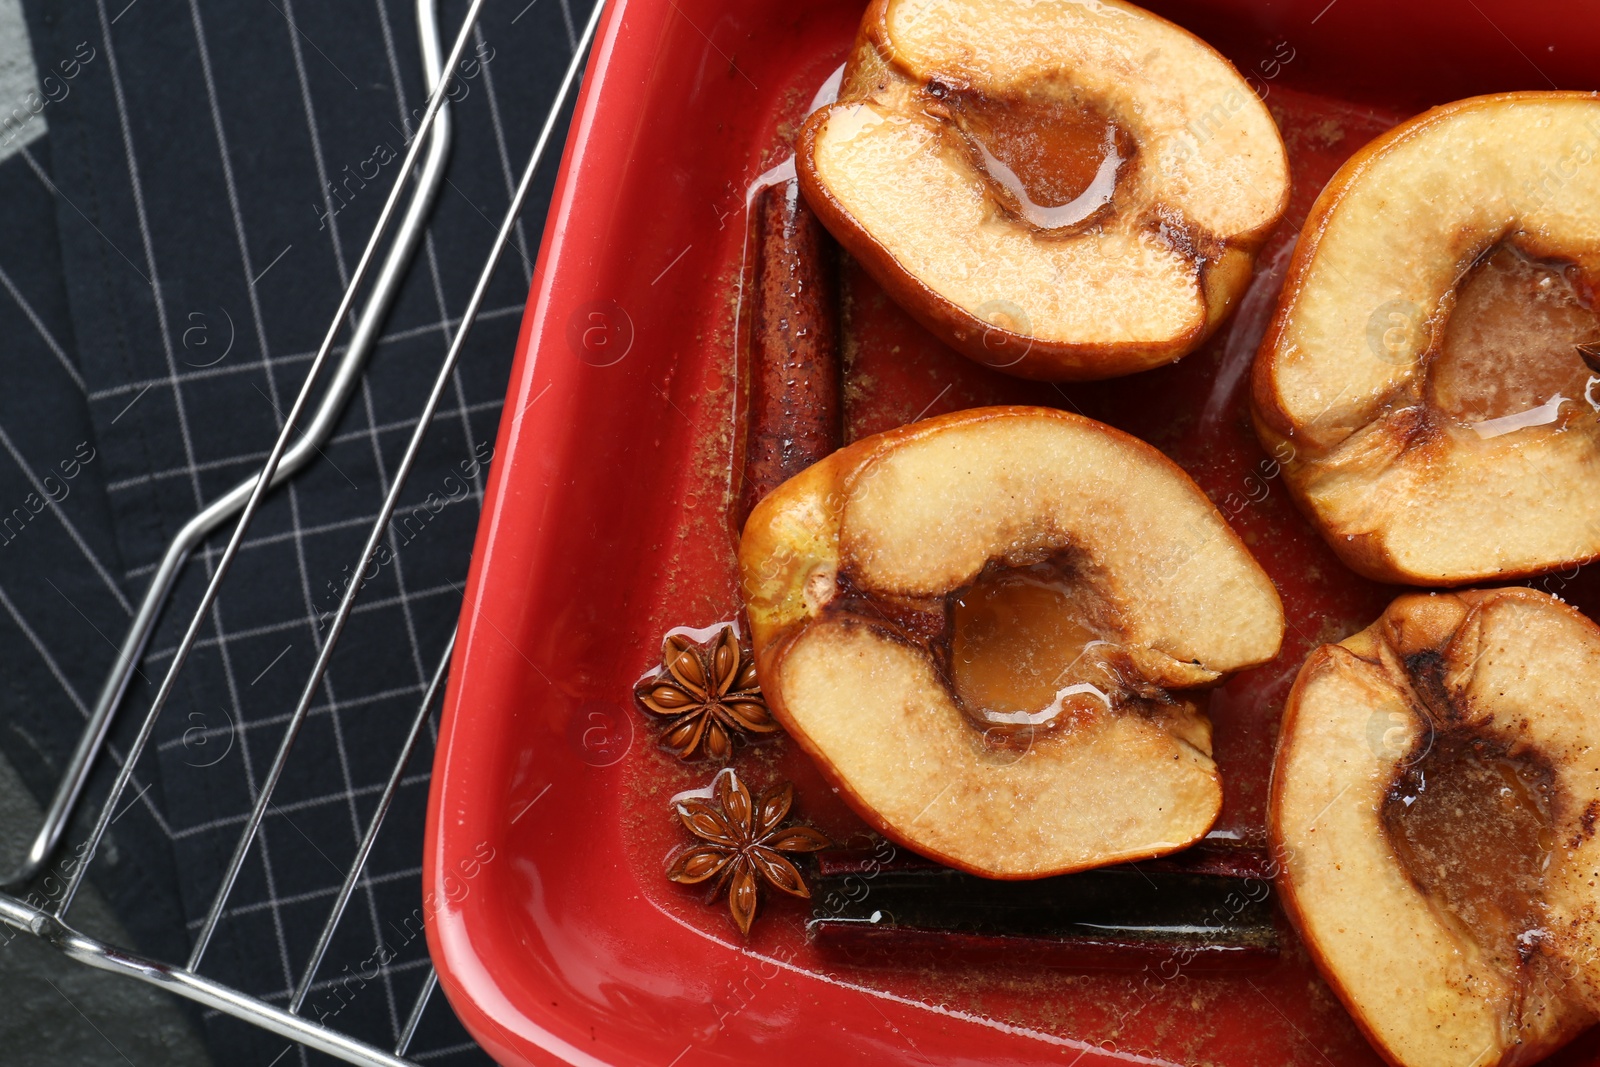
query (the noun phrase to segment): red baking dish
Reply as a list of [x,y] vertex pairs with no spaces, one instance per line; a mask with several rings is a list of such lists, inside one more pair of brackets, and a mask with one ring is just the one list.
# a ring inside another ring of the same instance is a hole
[[[1262,970],[1213,974],[1051,969],[993,961],[918,968],[831,956],[805,940],[803,902],[768,899],[748,942],[720,906],[666,880],[662,858],[685,838],[667,799],[710,781],[714,767],[672,759],[630,694],[672,627],[703,627],[738,616],[729,506],[744,438],[737,322],[749,183],[781,160],[812,95],[845,56],[863,0],[612,0],[600,28],[568,140],[518,346],[462,615],[432,782],[424,870],[428,940],[444,991],[474,1037],[503,1063],[653,1065],[897,1062],[1015,1064],[1075,1063],[1372,1064],[1379,1062],[1284,926],[1282,958]],[[1243,398],[1247,367],[1295,233],[1322,184],[1344,158],[1394,121],[1429,105],[1489,90],[1596,87],[1600,23],[1582,0],[1198,0],[1151,5],[1222,49],[1268,100],[1289,144],[1296,188],[1288,216],[1263,250],[1253,291],[1219,337],[1177,365],[1114,382],[1060,387],[1003,378],[940,347],[846,263],[841,284],[850,305],[848,436],[982,403],[1039,403],[1079,410],[1150,440],[1195,476],[1279,584],[1292,625],[1281,657],[1213,693],[1210,709],[1227,792],[1221,830],[1258,834],[1277,721],[1290,680],[1309,649],[1369,624],[1394,592],[1345,571],[1300,517],[1250,430]],[[796,783],[798,815],[845,845],[871,840],[806,761],[782,739],[739,750],[735,766],[757,788],[781,777]],[[1598,585],[1587,572],[1548,576],[1539,583],[1595,615]],[[1592,1030],[1549,1062],[1600,1063],[1600,1040]]]

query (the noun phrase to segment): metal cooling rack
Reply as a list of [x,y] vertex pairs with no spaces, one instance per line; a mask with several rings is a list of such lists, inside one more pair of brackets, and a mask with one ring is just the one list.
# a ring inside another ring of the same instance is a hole
[[[392,1048],[381,1048],[306,1017],[302,1011],[445,680],[455,636],[447,640],[324,925],[285,1008],[240,991],[203,974],[204,959],[330,662],[429,428],[578,76],[604,5],[597,2],[581,34],[458,325],[433,381],[381,508],[349,573],[353,576],[326,627],[326,638],[281,736],[281,741],[188,956],[182,963],[150,959],[72,928],[71,907],[246,534],[264,496],[309,465],[325,442],[365,371],[365,365],[423,234],[449,158],[452,136],[447,95],[485,0],[472,0],[448,54],[441,57],[435,0],[417,0],[419,33],[430,96],[395,182],[306,377],[261,470],[191,518],[171,542],[155,571],[66,770],[23,862],[0,883],[0,921],[89,966],[133,978],[356,1065],[402,1066],[438,983],[431,967]],[[63,891],[47,906],[20,896],[58,852],[147,644],[187,561],[211,533],[238,518],[134,740],[126,753]],[[335,363],[335,342],[360,300],[348,344]],[[320,400],[312,400],[322,378]]]

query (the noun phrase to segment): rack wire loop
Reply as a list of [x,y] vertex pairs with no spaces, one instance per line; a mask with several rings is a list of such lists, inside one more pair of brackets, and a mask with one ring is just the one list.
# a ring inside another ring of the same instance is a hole
[[54,913],[59,918],[67,913],[111,820],[113,810],[131,778],[135,764],[147,743],[195,643],[261,501],[277,473],[288,442],[308,404],[311,393],[389,227],[406,184],[424,147],[425,137],[441,110],[451,79],[459,76],[457,65],[485,0],[473,0],[451,50],[446,68],[452,76],[441,80],[431,93],[427,107],[376,224],[298,394],[259,474],[254,478],[235,527],[180,642],[137,735],[112,786],[111,792],[87,841],[83,859],[71,875]]
[[[365,583],[365,577],[378,552],[401,493],[487,293],[487,289],[503,253],[557,124],[559,112],[551,111],[546,120],[518,184],[445,357],[436,376],[390,486],[342,596],[272,764],[260,787],[259,797],[245,825],[208,914],[197,937],[187,966],[196,971],[226,908],[227,901],[250,850],[301,728],[355,603]],[[584,50],[575,52],[556,94],[564,101],[582,68]],[[586,27],[582,44],[591,39],[602,8],[597,5]],[[457,53],[470,27],[470,22],[457,42]],[[202,619],[197,614],[190,631],[196,632]]]
[[[23,887],[41,872],[61,840],[112,726],[112,722],[185,563],[207,536],[245,508],[260,475],[242,481],[189,519],[168,544],[97,696],[96,703],[51,800],[41,824],[17,868],[0,879],[0,888]],[[269,490],[284,483],[320,453],[360,378],[416,249],[442,185],[452,140],[447,106],[443,106],[428,136],[427,156],[419,169],[402,219],[332,378],[303,433],[284,454],[270,480]],[[431,55],[429,88],[436,84],[438,43],[436,0],[418,0],[418,17],[425,61]]]

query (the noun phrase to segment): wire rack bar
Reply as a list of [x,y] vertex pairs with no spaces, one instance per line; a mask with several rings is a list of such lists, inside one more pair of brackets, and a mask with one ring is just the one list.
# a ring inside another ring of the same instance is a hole
[[[254,477],[244,480],[188,520],[167,547],[100,690],[88,722],[69,760],[40,826],[18,867],[0,880],[0,887],[18,888],[39,874],[60,842],[107,737],[116,712],[185,563],[206,537],[246,506],[256,482]],[[305,467],[326,443],[370,356],[441,187],[452,140],[447,106],[442,107],[428,138],[427,156],[421,168],[394,241],[384,259],[371,292],[359,315],[350,341],[304,433],[284,454],[269,483],[274,488]],[[436,0],[418,0],[419,31],[431,90],[438,82],[438,44]]]
[[[307,406],[316,380],[321,372],[393,217],[405,186],[423,150],[425,137],[441,109],[451,78],[458,75],[457,65],[485,0],[473,0],[449,55],[447,67],[451,77],[443,78],[430,95],[429,102],[375,226],[311,367],[260,474],[256,477],[233,532],[183,636],[137,736],[113,784],[89,838],[82,863],[73,871],[54,913],[58,919],[66,915],[113,816],[113,812],[150,737],[233,562],[243,537],[278,469],[290,439]],[[215,923],[208,920],[207,935]]]
[[430,999],[438,984],[437,971],[430,967],[427,976],[400,1035],[394,1050],[396,1056],[405,1056],[408,1051]]
[[182,997],[252,1023],[288,1039],[364,1067],[413,1067],[408,1060],[281,1009],[200,975],[131,953],[81,933],[60,922],[52,913],[0,893],[0,922],[44,940],[67,956],[95,968],[137,979]]
[[298,986],[292,996],[288,1011],[299,1014],[373,846],[414,749],[447,673],[456,638],[454,630],[447,641],[438,666],[420,703],[418,711],[349,870],[341,886]]
[[[559,107],[550,111],[518,183],[490,251],[395,474],[393,482],[369,534],[296,707],[287,726],[274,761],[260,788],[260,795],[241,834],[207,918],[200,929],[187,967],[197,971],[261,824],[298,734],[364,583],[364,575],[379,550],[402,491],[470,332],[560,116]],[[603,7],[596,4],[555,96],[558,102],[564,102],[579,73]],[[453,66],[481,0],[477,0],[450,59]],[[203,602],[190,627],[190,634],[197,634],[209,604]]]
[[[344,1034],[300,1014],[360,880],[447,675],[456,635],[449,638],[289,1004],[283,1008],[198,973],[283,773],[295,741],[364,584],[363,577],[379,549],[417,456],[457,364],[592,44],[604,4],[593,6],[475,284],[316,659],[190,954],[182,967],[144,957],[83,934],[69,925],[68,912],[189,656],[265,493],[307,466],[330,435],[363,370],[427,224],[451,151],[450,112],[445,100],[485,0],[472,0],[450,51],[441,61],[435,0],[415,0],[429,97],[394,183],[306,378],[261,470],[193,517],[167,547],[39,832],[19,869],[0,885],[0,923],[28,933],[88,966],[134,978],[361,1067],[401,1067],[439,983],[431,966],[390,1051]],[[97,814],[94,828],[56,903],[39,906],[6,891],[34,879],[60,844],[128,684],[185,562],[206,537],[234,515],[238,520],[152,702]],[[290,444],[344,323],[365,284],[398,211],[401,217],[342,354],[304,432]],[[399,206],[408,185],[412,194],[402,210]]]

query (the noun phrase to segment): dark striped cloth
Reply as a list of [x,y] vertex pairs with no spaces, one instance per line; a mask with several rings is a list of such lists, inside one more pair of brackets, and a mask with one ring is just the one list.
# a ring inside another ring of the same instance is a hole
[[[0,105],[0,687],[0,747],[41,801],[49,795],[163,548],[184,520],[258,467],[291,404],[406,150],[409,125],[425,103],[414,10],[399,0],[202,4],[195,0],[23,0],[37,81],[34,93]],[[431,227],[362,384],[319,460],[263,508],[137,771],[92,874],[142,952],[181,964],[211,899],[395,467],[582,24],[586,0],[521,0],[489,7],[453,96],[457,146]],[[362,595],[201,971],[281,1004],[297,981],[455,618],[511,355],[556,159],[553,155],[420,457],[389,535],[389,557]],[[427,970],[419,923],[421,834],[434,732],[427,731],[305,1011],[363,1039],[391,1045]],[[163,675],[224,538],[189,566],[126,699],[84,816],[93,814]],[[219,1064],[286,1064],[319,1060],[268,1034],[196,1010]],[[413,1049],[428,1062],[486,1062],[437,997]],[[447,48],[465,5],[449,3],[441,21]],[[81,816],[66,851],[88,828]]]

